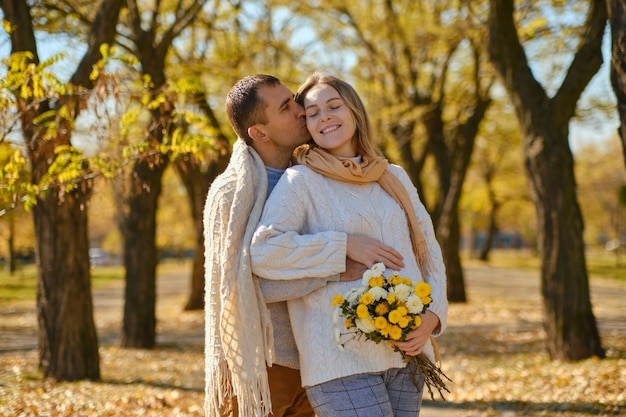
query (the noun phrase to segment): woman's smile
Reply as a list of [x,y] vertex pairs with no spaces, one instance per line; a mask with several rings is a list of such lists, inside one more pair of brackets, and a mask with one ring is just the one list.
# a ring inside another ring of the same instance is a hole
[[336,124],[323,129],[320,133],[325,134],[327,134],[335,131],[341,127],[341,125]]

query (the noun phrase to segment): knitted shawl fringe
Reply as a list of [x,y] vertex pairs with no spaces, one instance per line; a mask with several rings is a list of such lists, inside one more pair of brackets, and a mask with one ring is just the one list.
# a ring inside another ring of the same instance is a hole
[[[208,203],[205,209],[206,275],[205,393],[205,416],[218,417],[228,398],[236,396],[239,417],[263,417],[269,415],[272,409],[266,366],[271,366],[274,360],[273,335],[270,315],[261,292],[258,280],[252,275],[249,252],[249,246],[264,205],[267,186],[267,178],[264,164],[258,154],[242,140],[238,139],[234,146],[231,161],[223,174],[222,188],[208,194],[226,198],[233,198],[221,209],[228,211],[228,224],[224,225],[223,213]],[[234,192],[229,190],[234,184]]]

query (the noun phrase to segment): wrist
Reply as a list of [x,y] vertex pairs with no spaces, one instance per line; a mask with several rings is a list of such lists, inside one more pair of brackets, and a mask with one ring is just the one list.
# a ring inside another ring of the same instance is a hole
[[438,316],[434,313],[431,311],[427,311],[424,316],[423,319],[422,325],[426,325],[428,330],[429,329],[431,334],[435,332],[436,329],[439,328],[440,324],[440,320]]

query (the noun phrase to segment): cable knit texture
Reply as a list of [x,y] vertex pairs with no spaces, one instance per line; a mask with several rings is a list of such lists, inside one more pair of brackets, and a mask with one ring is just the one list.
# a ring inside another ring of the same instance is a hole
[[238,139],[234,146],[230,162],[224,173],[214,181],[209,191],[204,213],[205,263],[206,284],[205,295],[205,415],[217,417],[226,397],[234,395],[238,398],[239,416],[244,417],[266,416],[272,411],[266,367],[273,362],[273,339],[270,315],[263,298],[258,280],[253,279],[249,259],[249,245],[265,201],[267,186],[267,176],[263,162],[257,153],[242,140]]
[[[268,199],[258,228],[252,240],[251,257],[253,272],[266,279],[282,280],[306,277],[321,277],[331,275],[336,262],[345,260],[347,234],[366,235],[377,239],[399,251],[404,257],[405,268],[398,272],[416,282],[424,280],[433,287],[431,310],[438,316],[441,324],[438,334],[445,330],[447,319],[446,277],[441,251],[435,236],[430,216],[419,199],[417,191],[404,170],[396,165],[388,165],[387,170],[397,177],[407,190],[429,253],[431,265],[426,276],[422,276],[412,245],[407,217],[398,203],[375,182],[357,185],[338,181],[321,175],[304,166],[297,165],[287,170]],[[338,293],[343,294],[361,283],[357,282],[332,282],[306,296],[288,302],[292,326],[300,355],[300,366],[304,386],[311,386],[337,378],[360,373],[383,371],[390,368],[405,366],[399,353],[395,352],[385,343],[376,344],[362,339],[353,339],[342,352],[336,344],[332,319],[331,298]],[[430,341],[423,350],[434,361],[434,354]]]

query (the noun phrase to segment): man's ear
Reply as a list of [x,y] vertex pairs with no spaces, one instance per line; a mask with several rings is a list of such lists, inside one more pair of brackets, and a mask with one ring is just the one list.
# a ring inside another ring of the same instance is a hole
[[267,136],[262,128],[258,125],[254,125],[250,127],[249,127],[247,132],[250,137],[255,141],[257,141],[262,142],[267,140]]

